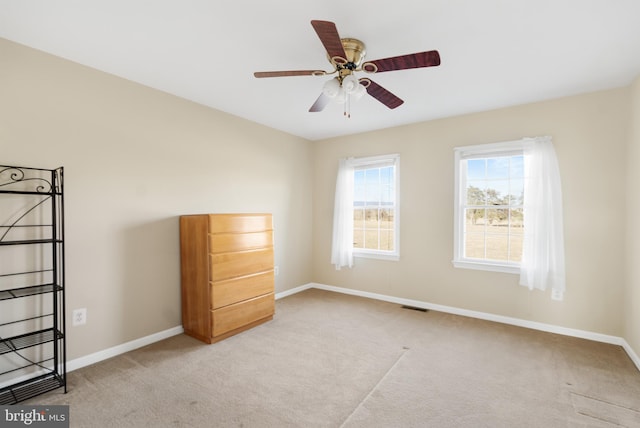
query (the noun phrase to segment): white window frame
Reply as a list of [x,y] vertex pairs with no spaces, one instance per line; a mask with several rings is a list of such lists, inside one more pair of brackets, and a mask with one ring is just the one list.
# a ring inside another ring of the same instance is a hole
[[386,166],[394,166],[394,194],[395,198],[394,211],[394,251],[378,250],[358,248],[353,247],[353,257],[398,261],[400,257],[400,154],[392,154],[390,155],[385,155],[357,158],[350,159],[355,171],[371,168],[378,168]]
[[518,274],[520,273],[520,262],[473,259],[464,257],[464,238],[465,218],[462,198],[466,196],[466,162],[461,161],[476,158],[524,155],[524,140],[513,141],[458,147],[454,148],[455,158],[455,167],[454,216],[454,253],[452,263],[457,268],[462,268]]

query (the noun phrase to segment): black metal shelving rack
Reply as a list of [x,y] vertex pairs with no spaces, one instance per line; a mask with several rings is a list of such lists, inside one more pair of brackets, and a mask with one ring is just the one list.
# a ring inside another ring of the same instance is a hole
[[11,405],[59,388],[67,392],[66,363],[64,216],[63,167],[54,170],[0,165],[0,405]]

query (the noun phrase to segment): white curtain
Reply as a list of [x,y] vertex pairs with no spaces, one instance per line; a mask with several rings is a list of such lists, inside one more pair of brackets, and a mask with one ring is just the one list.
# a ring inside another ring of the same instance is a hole
[[335,201],[334,208],[333,234],[331,260],[331,264],[335,265],[336,270],[340,270],[344,266],[353,267],[353,208],[354,186],[354,167],[351,159],[340,159],[336,183]]
[[565,270],[561,182],[556,154],[550,137],[539,137],[525,140],[524,148],[525,170],[524,205],[524,238],[520,277],[520,284],[529,288],[544,290],[551,287],[553,299],[562,300],[565,289]]

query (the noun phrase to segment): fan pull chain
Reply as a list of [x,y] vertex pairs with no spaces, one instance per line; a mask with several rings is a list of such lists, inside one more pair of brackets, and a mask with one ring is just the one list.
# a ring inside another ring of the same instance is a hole
[[351,117],[350,112],[350,94],[346,94],[345,97],[345,103],[344,116],[347,116],[345,117],[350,118]]

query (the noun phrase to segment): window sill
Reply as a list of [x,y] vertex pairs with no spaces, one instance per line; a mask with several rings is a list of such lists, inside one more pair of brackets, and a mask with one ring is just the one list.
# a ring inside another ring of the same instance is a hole
[[493,263],[485,261],[479,262],[480,261],[458,260],[452,260],[454,267],[468,269],[489,271],[507,273],[516,274],[520,274],[520,266],[516,264]]
[[372,252],[355,252],[354,250],[353,256],[359,258],[364,258],[384,260],[391,261],[399,261],[400,259],[399,254],[384,254]]

